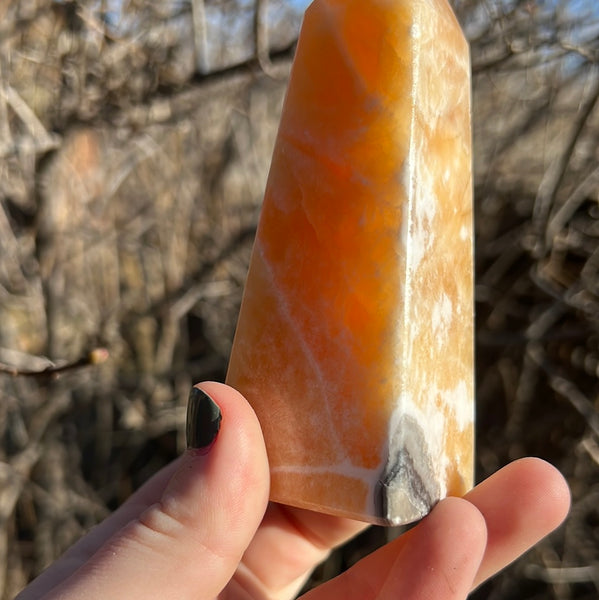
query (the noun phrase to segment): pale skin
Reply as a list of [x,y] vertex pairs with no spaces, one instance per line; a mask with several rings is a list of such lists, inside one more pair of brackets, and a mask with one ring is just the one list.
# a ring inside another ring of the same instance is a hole
[[[200,385],[217,403],[222,410],[222,427],[214,445],[206,455],[192,449],[147,482],[121,508],[94,529],[32,583],[16,599],[104,599],[111,598],[177,600],[285,600],[294,598],[314,567],[327,556],[331,549],[357,534],[366,525],[354,521],[268,503],[268,466],[260,426],[250,406],[238,392],[224,385],[211,382]],[[514,462],[487,479],[462,498],[448,498],[440,502],[427,517],[407,533],[368,556],[345,573],[302,596],[307,600],[429,600],[464,600],[470,591],[523,553],[562,522],[569,509],[570,495],[563,477],[551,465],[538,459],[528,458]]]

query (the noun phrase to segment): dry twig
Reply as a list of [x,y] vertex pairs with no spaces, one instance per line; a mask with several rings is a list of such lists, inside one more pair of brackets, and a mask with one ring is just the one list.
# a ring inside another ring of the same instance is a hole
[[57,378],[64,373],[88,366],[93,366],[101,364],[107,360],[109,356],[108,350],[104,348],[95,348],[84,356],[72,362],[61,365],[52,365],[40,370],[28,370],[5,364],[0,363],[0,372],[15,377],[29,377],[43,379],[50,379]]

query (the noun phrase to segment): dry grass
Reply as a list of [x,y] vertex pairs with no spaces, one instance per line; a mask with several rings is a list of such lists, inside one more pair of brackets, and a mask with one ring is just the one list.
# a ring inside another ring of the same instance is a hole
[[[109,348],[109,361],[68,371],[61,376],[16,377],[0,373],[0,596],[8,599],[86,530],[124,500],[135,487],[182,450],[185,401],[192,381],[223,378],[289,64],[283,54],[266,75],[252,64],[201,77],[194,74],[193,29],[176,25],[180,16],[125,4],[139,19],[140,35],[112,35],[85,2],[61,3],[41,0],[0,5],[0,363],[36,370],[84,359],[93,348]],[[475,596],[495,600],[596,598],[599,590],[599,322],[599,259],[598,80],[594,39],[571,51],[554,41],[543,45],[530,32],[541,31],[541,15],[522,3],[519,10],[492,21],[486,31],[473,33],[477,264],[478,476],[482,478],[513,458],[530,454],[548,458],[566,474],[573,492],[573,511],[565,526]],[[314,582],[332,576],[396,532],[374,528],[335,555],[315,573]],[[541,47],[583,57],[570,72],[539,58]],[[460,2],[464,22],[480,2]]]

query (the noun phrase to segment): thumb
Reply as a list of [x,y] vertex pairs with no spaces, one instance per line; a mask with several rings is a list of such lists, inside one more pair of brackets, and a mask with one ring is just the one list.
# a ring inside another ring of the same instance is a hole
[[242,396],[230,387],[216,383],[206,383],[192,389],[188,413],[188,442],[197,447],[188,449],[160,498],[106,541],[90,559],[52,592],[51,597],[68,598],[110,598],[210,599],[216,597],[229,581],[261,520],[267,505],[269,478],[266,453],[259,423],[252,409]]

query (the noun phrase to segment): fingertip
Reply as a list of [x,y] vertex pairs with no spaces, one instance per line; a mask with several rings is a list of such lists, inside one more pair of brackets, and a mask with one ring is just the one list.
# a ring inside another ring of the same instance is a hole
[[465,499],[474,504],[485,518],[488,534],[487,550],[476,580],[477,585],[510,563],[559,526],[567,516],[570,506],[570,492],[566,481],[562,475],[554,466],[539,458],[528,457],[512,462],[478,485],[466,495]]
[[571,501],[570,490],[564,477],[554,466],[542,459],[534,457],[525,457],[508,464],[472,490],[464,497],[476,505],[485,516],[494,516],[496,512],[501,513],[511,506],[514,510],[514,514],[526,514],[526,518],[536,518],[548,532],[559,525],[567,516]]
[[225,384],[213,381],[205,381],[193,387],[204,391],[218,406],[221,413],[220,429],[215,442],[210,450],[210,455],[214,455],[216,462],[222,474],[226,475],[232,484],[235,480],[246,480],[249,476],[252,481],[245,481],[253,489],[261,489],[264,493],[264,501],[265,507],[268,497],[270,477],[265,444],[260,424],[254,410],[242,394],[232,387]]
[[[205,493],[210,490],[219,496],[219,502],[232,518],[248,507],[254,511],[262,505],[262,514],[267,505],[269,488],[269,472],[265,446],[259,422],[252,408],[241,394],[229,386],[217,382],[209,381],[195,385],[190,396],[190,404],[200,398],[201,403],[214,405],[202,410],[188,410],[188,418],[203,417],[208,423],[187,423],[188,437],[190,431],[192,440],[203,440],[202,444],[192,444],[188,438],[189,447],[176,474],[165,491],[165,495],[190,493],[190,489],[198,493]],[[215,435],[197,434],[206,425]]]
[[504,467],[512,477],[518,477],[526,482],[529,494],[534,498],[539,497],[550,510],[549,514],[556,527],[568,516],[571,504],[571,493],[567,481],[560,471],[550,463],[538,457],[526,457],[517,460]]

